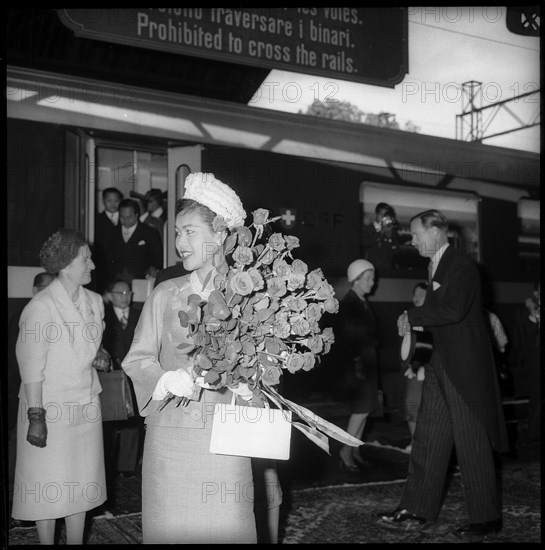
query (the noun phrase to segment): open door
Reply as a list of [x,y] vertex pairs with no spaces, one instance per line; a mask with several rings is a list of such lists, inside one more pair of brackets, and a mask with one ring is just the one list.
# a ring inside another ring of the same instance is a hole
[[176,264],[180,260],[177,254],[175,246],[175,208],[177,200],[183,195],[185,178],[192,172],[198,172],[202,170],[202,157],[203,145],[194,145],[196,146],[170,147],[168,150],[168,166],[167,191],[168,201],[166,247],[166,266],[171,266]]

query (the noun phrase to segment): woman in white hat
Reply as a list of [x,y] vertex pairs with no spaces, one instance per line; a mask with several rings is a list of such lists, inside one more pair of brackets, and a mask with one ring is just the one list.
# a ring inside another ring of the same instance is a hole
[[[136,329],[133,343],[121,366],[132,380],[141,415],[145,417],[146,429],[142,470],[142,527],[144,543],[178,544],[183,543],[256,543],[256,529],[253,508],[253,478],[250,458],[212,454],[209,450],[214,402],[231,403],[234,391],[243,399],[250,399],[252,394],[248,388],[210,390],[204,385],[201,393],[192,374],[192,362],[182,350],[184,344],[193,344],[187,326],[181,326],[179,313],[188,309],[188,296],[196,294],[206,301],[214,288],[215,268],[224,262],[221,246],[227,235],[227,230],[242,225],[246,216],[241,201],[234,191],[211,174],[193,173],[185,180],[185,193],[176,206],[176,246],[188,274],[165,281],[156,286],[145,303]],[[162,408],[160,403],[169,393],[175,396],[192,398],[186,406],[177,406],[173,400]]]
[[[347,278],[352,287],[340,302],[336,335],[339,341],[337,348],[341,355],[340,359],[343,363],[345,370],[346,395],[351,412],[346,431],[361,441],[367,418],[378,407],[378,369],[376,349],[378,342],[375,317],[367,298],[374,285],[375,279],[375,269],[372,263],[364,259],[357,259],[348,266]],[[339,454],[341,470],[356,471],[366,463],[359,453],[359,447],[344,445]]]

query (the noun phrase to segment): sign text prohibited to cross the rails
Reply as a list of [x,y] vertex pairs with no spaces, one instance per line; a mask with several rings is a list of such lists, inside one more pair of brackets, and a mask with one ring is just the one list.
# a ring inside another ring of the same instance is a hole
[[392,87],[401,82],[408,71],[407,8],[189,8],[89,9],[58,9],[60,20],[80,37],[247,65],[285,70],[388,87]]

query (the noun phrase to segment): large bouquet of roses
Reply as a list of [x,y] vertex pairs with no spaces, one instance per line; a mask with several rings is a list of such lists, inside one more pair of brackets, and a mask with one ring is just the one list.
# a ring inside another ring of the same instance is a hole
[[[206,301],[198,294],[190,295],[178,314],[181,326],[186,327],[192,339],[192,344],[182,344],[178,347],[193,358],[193,373],[208,389],[233,388],[245,383],[252,392],[251,406],[266,407],[270,402],[280,409],[286,408],[296,414],[302,421],[291,424],[329,453],[328,436],[353,446],[361,445],[361,441],[349,435],[343,430],[282,396],[275,390],[284,372],[310,371],[318,364],[322,355],[328,353],[334,341],[332,328],[320,328],[319,322],[324,312],[337,313],[339,305],[332,286],[328,283],[320,269],[309,270],[306,262],[292,257],[292,251],[300,246],[298,237],[273,232],[267,239],[264,235],[266,226],[279,218],[269,218],[269,210],[259,209],[253,212],[253,223],[249,226],[234,227],[223,244],[226,261],[215,269],[214,289]],[[217,216],[213,224],[215,231],[226,230],[223,217]],[[176,398],[179,404],[183,399],[168,394],[161,406]],[[204,281],[203,288],[210,282]]]

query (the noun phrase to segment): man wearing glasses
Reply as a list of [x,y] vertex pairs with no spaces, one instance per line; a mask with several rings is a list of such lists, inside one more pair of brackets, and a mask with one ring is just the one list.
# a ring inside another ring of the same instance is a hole
[[[112,419],[104,422],[105,454],[107,477],[107,482],[112,484],[112,490],[108,492],[109,498],[106,505],[110,508],[115,504],[110,496],[114,496],[113,485],[116,473],[121,473],[126,476],[134,474],[138,466],[143,437],[143,419],[139,414],[133,394],[129,399],[133,403],[131,415],[120,415],[120,419]],[[107,302],[105,306],[105,329],[103,335],[102,345],[110,353],[113,364],[113,371],[122,371],[121,364],[131,345],[141,309],[132,303],[132,292],[129,283],[123,280],[116,280],[107,284],[105,296]],[[125,376],[131,394],[133,393],[132,384],[129,378]],[[105,375],[100,381],[104,381]]]

